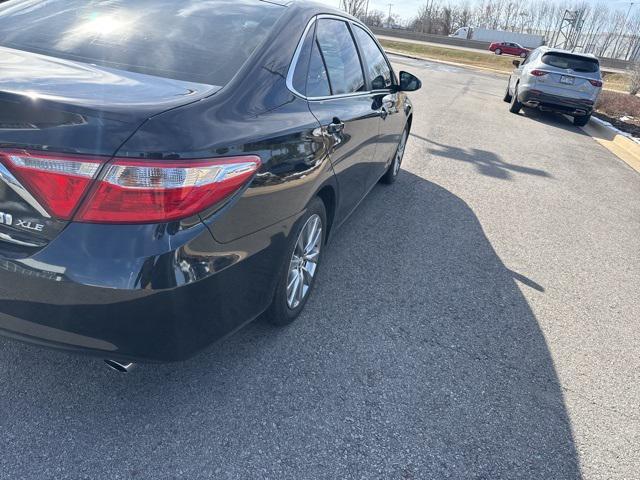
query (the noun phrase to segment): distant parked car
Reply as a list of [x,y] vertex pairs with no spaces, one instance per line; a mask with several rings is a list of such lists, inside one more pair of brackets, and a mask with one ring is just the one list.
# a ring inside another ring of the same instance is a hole
[[510,42],[493,42],[488,49],[498,55],[504,54],[518,56],[525,59],[530,52],[531,51],[527,49],[516,43]]
[[562,113],[573,116],[575,125],[584,126],[589,120],[603,85],[598,58],[589,54],[579,54],[547,47],[540,47],[531,53],[524,62],[514,60],[515,69],[510,77],[504,99],[511,104],[510,109],[511,113],[519,113],[523,107],[537,108],[541,110]]

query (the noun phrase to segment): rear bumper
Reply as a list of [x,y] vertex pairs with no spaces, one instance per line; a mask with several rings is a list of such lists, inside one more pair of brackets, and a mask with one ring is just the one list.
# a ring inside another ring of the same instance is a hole
[[[0,256],[0,334],[31,343],[119,360],[148,361],[176,361],[185,359],[219,339],[233,332],[262,313],[272,300],[276,280],[286,247],[286,235],[296,219],[291,219],[228,244],[218,244],[203,224],[175,233],[160,232],[157,226],[107,226],[72,224],[55,240],[38,254],[26,259],[8,259]],[[74,249],[67,245],[83,245]]]
[[529,108],[537,108],[544,111],[551,111],[570,115],[579,116],[589,115],[593,112],[594,106],[594,102],[589,99],[581,99],[548,94],[538,90],[532,89],[519,92],[519,101]]

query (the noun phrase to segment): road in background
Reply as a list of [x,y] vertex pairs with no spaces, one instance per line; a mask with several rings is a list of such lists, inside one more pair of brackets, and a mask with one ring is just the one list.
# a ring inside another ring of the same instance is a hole
[[562,117],[532,113],[511,115],[502,99],[506,83],[504,77],[434,63],[398,60],[396,66],[422,76],[424,88],[412,95],[416,114],[402,174],[395,186],[377,186],[354,215],[337,233],[325,257],[315,293],[297,324],[278,330],[257,322],[187,363],[141,366],[128,376],[109,372],[101,361],[0,340],[0,418],[1,478],[86,479],[440,479],[444,478],[531,479],[636,479],[640,462],[640,298],[637,293],[640,282],[640,176]]

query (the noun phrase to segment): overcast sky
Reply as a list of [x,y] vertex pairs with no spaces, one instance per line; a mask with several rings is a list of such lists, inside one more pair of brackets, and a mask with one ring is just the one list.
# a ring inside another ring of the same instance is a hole
[[[370,10],[381,10],[388,14],[389,8],[389,3],[392,3],[391,11],[406,20],[410,19],[414,17],[419,6],[425,4],[427,0],[370,0],[369,7]],[[629,4],[629,0],[587,0],[594,4],[601,3],[605,3],[622,8],[628,8]],[[341,4],[340,0],[316,0],[337,8]],[[635,1],[636,5],[634,8],[640,10],[640,2]],[[452,3],[461,2],[464,0],[449,0]]]

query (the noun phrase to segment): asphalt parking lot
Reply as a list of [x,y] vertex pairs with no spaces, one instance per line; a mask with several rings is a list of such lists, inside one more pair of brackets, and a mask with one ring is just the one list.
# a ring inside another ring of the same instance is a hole
[[126,376],[111,372],[98,360],[49,351],[0,339],[0,478],[15,479],[203,479],[501,479],[632,479],[640,476],[640,254],[640,176],[562,117],[530,113],[513,116],[502,101],[506,78],[454,67],[396,58],[396,66],[421,76],[425,88],[413,95],[416,115],[401,178],[393,187],[377,186],[335,237],[327,253],[314,295],[300,321],[281,331],[257,322],[187,363],[141,367]]

